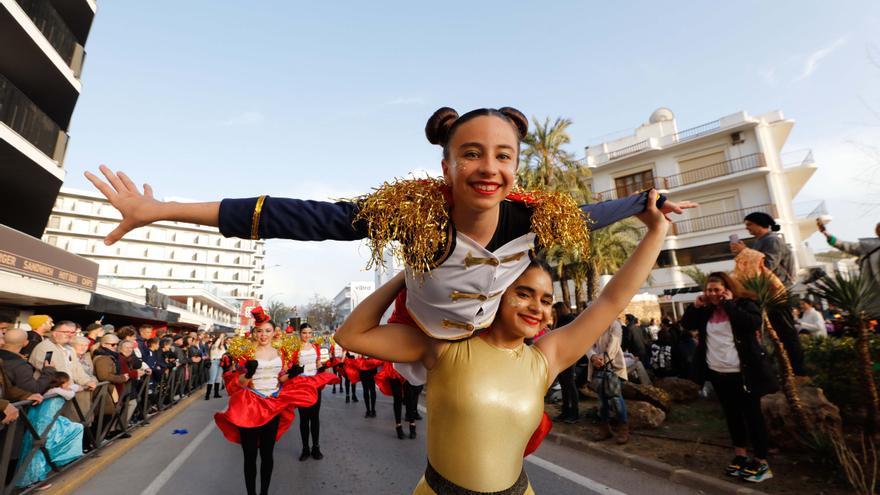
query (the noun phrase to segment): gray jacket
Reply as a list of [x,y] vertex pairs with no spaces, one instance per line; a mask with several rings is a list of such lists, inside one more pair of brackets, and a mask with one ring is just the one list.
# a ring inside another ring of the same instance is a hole
[[[871,278],[880,288],[880,238],[869,238],[861,239],[857,242],[850,242],[838,240],[832,237],[829,242],[832,246],[842,251],[859,257],[858,262],[862,275]],[[834,242],[830,242],[833,238]]]
[[[591,359],[595,355],[605,358],[606,354],[608,359],[612,364],[613,371],[621,378],[627,380],[627,371],[626,364],[621,346],[622,338],[622,326],[620,322],[615,320],[606,331],[597,340],[587,353],[587,357]],[[593,371],[592,362],[588,368],[588,380],[592,379]]]
[[789,247],[781,237],[776,232],[770,232],[762,237],[757,238],[752,248],[765,254],[764,262],[768,269],[776,275],[783,284],[788,288],[792,286],[795,282],[794,277],[794,266],[792,253]]

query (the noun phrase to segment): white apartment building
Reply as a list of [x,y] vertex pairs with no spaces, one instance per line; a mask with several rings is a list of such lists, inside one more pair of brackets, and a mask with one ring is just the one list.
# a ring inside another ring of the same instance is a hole
[[375,286],[373,282],[369,281],[352,281],[345,286],[333,299],[333,303],[337,317],[337,325],[350,315],[354,308],[375,290]]
[[113,297],[130,300],[123,293],[134,294],[142,298],[145,289],[155,286],[171,299],[169,310],[188,313],[188,322],[208,326],[214,324],[236,326],[241,302],[247,299],[261,299],[263,294],[265,245],[263,241],[257,241],[223,237],[216,228],[178,222],[160,222],[133,231],[112,246],[103,245],[103,237],[116,227],[122,216],[100,193],[62,188],[56,200],[43,236],[45,242],[98,263],[98,287],[114,293]]
[[809,150],[783,154],[783,149],[795,122],[778,110],[754,117],[745,112],[738,112],[695,127],[679,130],[674,115],[669,109],[661,108],[630,135],[587,147],[585,162],[592,172],[593,191],[597,200],[614,199],[654,186],[676,201],[691,200],[701,204],[675,220],[646,290],[660,296],[664,311],[681,315],[681,303],[692,301],[697,294],[680,291],[696,284],[679,269],[693,264],[703,271],[731,270],[733,266],[729,245],[730,234],[735,234],[748,243],[750,236],[743,226],[743,217],[752,212],[761,211],[772,215],[781,226],[781,234],[794,252],[797,268],[816,265],[812,253],[803,241],[815,230],[815,216],[825,213],[823,204],[803,214],[797,213],[792,201],[817,169]]

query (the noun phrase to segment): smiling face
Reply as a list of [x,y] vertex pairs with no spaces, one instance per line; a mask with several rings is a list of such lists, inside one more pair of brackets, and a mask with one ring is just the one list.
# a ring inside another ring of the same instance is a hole
[[448,145],[448,155],[442,163],[445,180],[451,185],[455,206],[472,211],[484,211],[496,208],[509,193],[514,184],[518,158],[518,143],[517,135],[511,123],[497,116],[480,116],[467,121],[456,128]]
[[259,345],[268,345],[272,340],[274,336],[275,330],[271,322],[265,322],[261,323],[254,327],[253,335]]
[[542,269],[537,267],[533,267],[526,270],[504,293],[493,327],[519,337],[526,338],[534,337],[540,330],[552,322],[553,287],[550,275]]
[[306,327],[301,329],[300,330],[300,338],[303,343],[306,343],[311,342],[313,335],[313,329],[310,327]]

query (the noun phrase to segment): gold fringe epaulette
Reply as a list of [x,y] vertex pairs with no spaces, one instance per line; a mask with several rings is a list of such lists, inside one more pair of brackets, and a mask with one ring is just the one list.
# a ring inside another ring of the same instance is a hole
[[[366,269],[382,265],[384,252],[387,247],[411,269],[418,273],[429,272],[433,267],[436,255],[447,246],[450,218],[449,207],[443,191],[446,186],[442,178],[388,181],[372,193],[355,199],[361,207],[353,222],[365,222],[367,227],[367,238],[371,251],[371,259]],[[532,231],[536,234],[538,246],[545,249],[557,246],[584,261],[589,255],[588,218],[571,196],[563,192],[536,190],[516,190],[508,196],[509,200],[525,203],[533,208]]]
[[417,272],[428,272],[433,266],[435,256],[446,246],[450,220],[448,206],[442,191],[443,179],[430,179],[400,180],[385,183],[372,193],[354,200],[361,206],[354,223],[365,222],[368,230],[367,238],[371,251],[371,259],[367,269],[383,265],[383,252],[388,248],[411,269]]
[[531,230],[536,234],[538,247],[546,249],[557,247],[580,260],[587,260],[590,252],[589,243],[589,219],[574,199],[565,192],[538,190],[522,191],[518,190],[510,194],[508,198],[515,201],[519,200],[533,207],[532,224]]

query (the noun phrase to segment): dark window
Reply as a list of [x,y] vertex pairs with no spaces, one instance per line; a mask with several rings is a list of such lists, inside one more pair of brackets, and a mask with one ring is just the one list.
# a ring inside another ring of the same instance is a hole
[[[716,243],[674,250],[677,261],[679,266],[685,266],[729,260],[733,259],[734,255],[730,250],[729,242]],[[672,255],[670,250],[664,250],[659,254],[656,267],[662,268],[672,266]],[[743,239],[747,246],[751,246],[755,242],[753,238]]]
[[623,177],[615,178],[615,187],[618,198],[622,198],[649,188],[653,186],[653,170],[647,170],[634,174],[628,175]]

